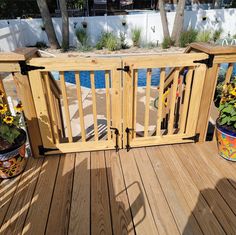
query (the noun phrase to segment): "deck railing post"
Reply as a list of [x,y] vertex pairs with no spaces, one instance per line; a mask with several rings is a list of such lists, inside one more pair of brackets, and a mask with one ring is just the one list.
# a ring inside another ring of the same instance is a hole
[[205,78],[204,86],[202,95],[201,100],[200,108],[196,132],[200,134],[199,141],[203,143],[206,139],[211,108],[214,97],[216,86],[217,84],[219,68],[221,63],[236,63],[236,46],[230,46],[224,47],[220,46],[212,45],[208,43],[192,43],[189,47],[188,53],[195,52],[203,52],[215,57],[213,60],[213,65],[208,67]]
[[[38,146],[42,146],[42,141],[39,128],[35,107],[34,103],[31,89],[28,75],[23,75],[19,72],[14,72],[13,75],[14,80],[17,92],[17,94],[23,105],[26,124],[27,129],[30,143],[31,146],[32,156],[36,158],[41,157],[42,157],[39,153],[39,151]],[[20,48],[15,51],[15,53],[19,54],[24,56],[26,62],[26,60],[28,60],[33,57],[37,57],[37,53],[36,55],[37,49],[35,48]]]

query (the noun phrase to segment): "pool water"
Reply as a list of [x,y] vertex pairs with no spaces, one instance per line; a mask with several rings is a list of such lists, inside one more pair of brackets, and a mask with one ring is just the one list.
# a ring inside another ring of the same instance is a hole
[[[95,88],[98,89],[105,88],[105,71],[96,71],[94,72],[95,78]],[[91,88],[90,77],[90,72],[88,71],[80,71],[80,80],[81,86],[88,88]],[[146,86],[146,76],[147,70],[145,69],[139,69],[138,72],[138,87],[141,87]],[[154,68],[153,70],[152,68],[151,85],[156,87],[159,83],[160,73],[160,69],[156,68]],[[65,72],[65,78],[66,82],[70,83],[75,84],[75,73],[73,72]],[[226,64],[222,64],[221,67],[221,74],[225,74],[228,65]],[[57,72],[52,72],[53,75],[56,80],[60,79],[59,78],[59,73]],[[236,77],[236,64],[234,64],[234,67],[232,75]],[[166,73],[168,73],[169,69],[170,68],[166,68]]]

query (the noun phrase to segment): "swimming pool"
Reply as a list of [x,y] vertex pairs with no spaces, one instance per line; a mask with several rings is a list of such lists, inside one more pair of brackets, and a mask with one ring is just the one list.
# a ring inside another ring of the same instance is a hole
[[[95,71],[94,76],[95,74],[95,88],[98,89],[105,88],[105,71]],[[81,86],[88,88],[91,88],[90,77],[90,72],[88,71],[80,71],[80,78]],[[138,72],[138,86],[141,87],[146,86],[146,76],[147,70],[145,69],[139,69]],[[159,83],[160,73],[160,69],[156,68],[152,69],[151,85],[156,87]],[[65,78],[66,82],[70,83],[75,84],[75,73],[73,72],[65,72]],[[220,70],[220,74],[224,76],[225,73],[227,69],[228,64],[222,64]],[[53,75],[56,80],[60,79],[59,78],[59,73],[57,72],[52,72]],[[234,64],[233,72],[232,75],[236,77],[236,64]],[[166,73],[168,73],[169,69],[170,68],[166,68]]]

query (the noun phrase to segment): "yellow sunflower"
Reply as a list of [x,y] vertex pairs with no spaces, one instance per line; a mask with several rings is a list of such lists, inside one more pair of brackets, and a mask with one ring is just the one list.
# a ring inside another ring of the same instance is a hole
[[22,103],[18,103],[16,107],[15,105],[15,109],[17,113],[21,113],[23,111],[23,107]]
[[236,96],[236,88],[235,88],[231,90],[230,93],[231,95]]
[[10,116],[6,116],[3,120],[6,124],[12,124],[14,120],[14,117]]
[[7,111],[7,105],[5,104],[0,104],[0,114],[2,114],[2,115],[6,113]]

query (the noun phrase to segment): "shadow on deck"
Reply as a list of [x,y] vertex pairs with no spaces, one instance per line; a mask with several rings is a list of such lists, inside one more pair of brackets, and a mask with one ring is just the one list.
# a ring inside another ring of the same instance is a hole
[[207,142],[202,144],[185,144],[132,149],[129,153],[123,150],[117,154],[113,151],[105,151],[69,154],[65,156],[53,156],[42,159],[29,159],[24,173],[16,178],[2,181],[0,187],[1,211],[0,209],[1,234],[118,234],[221,234],[236,234],[236,165],[223,159],[218,156],[215,142]]

